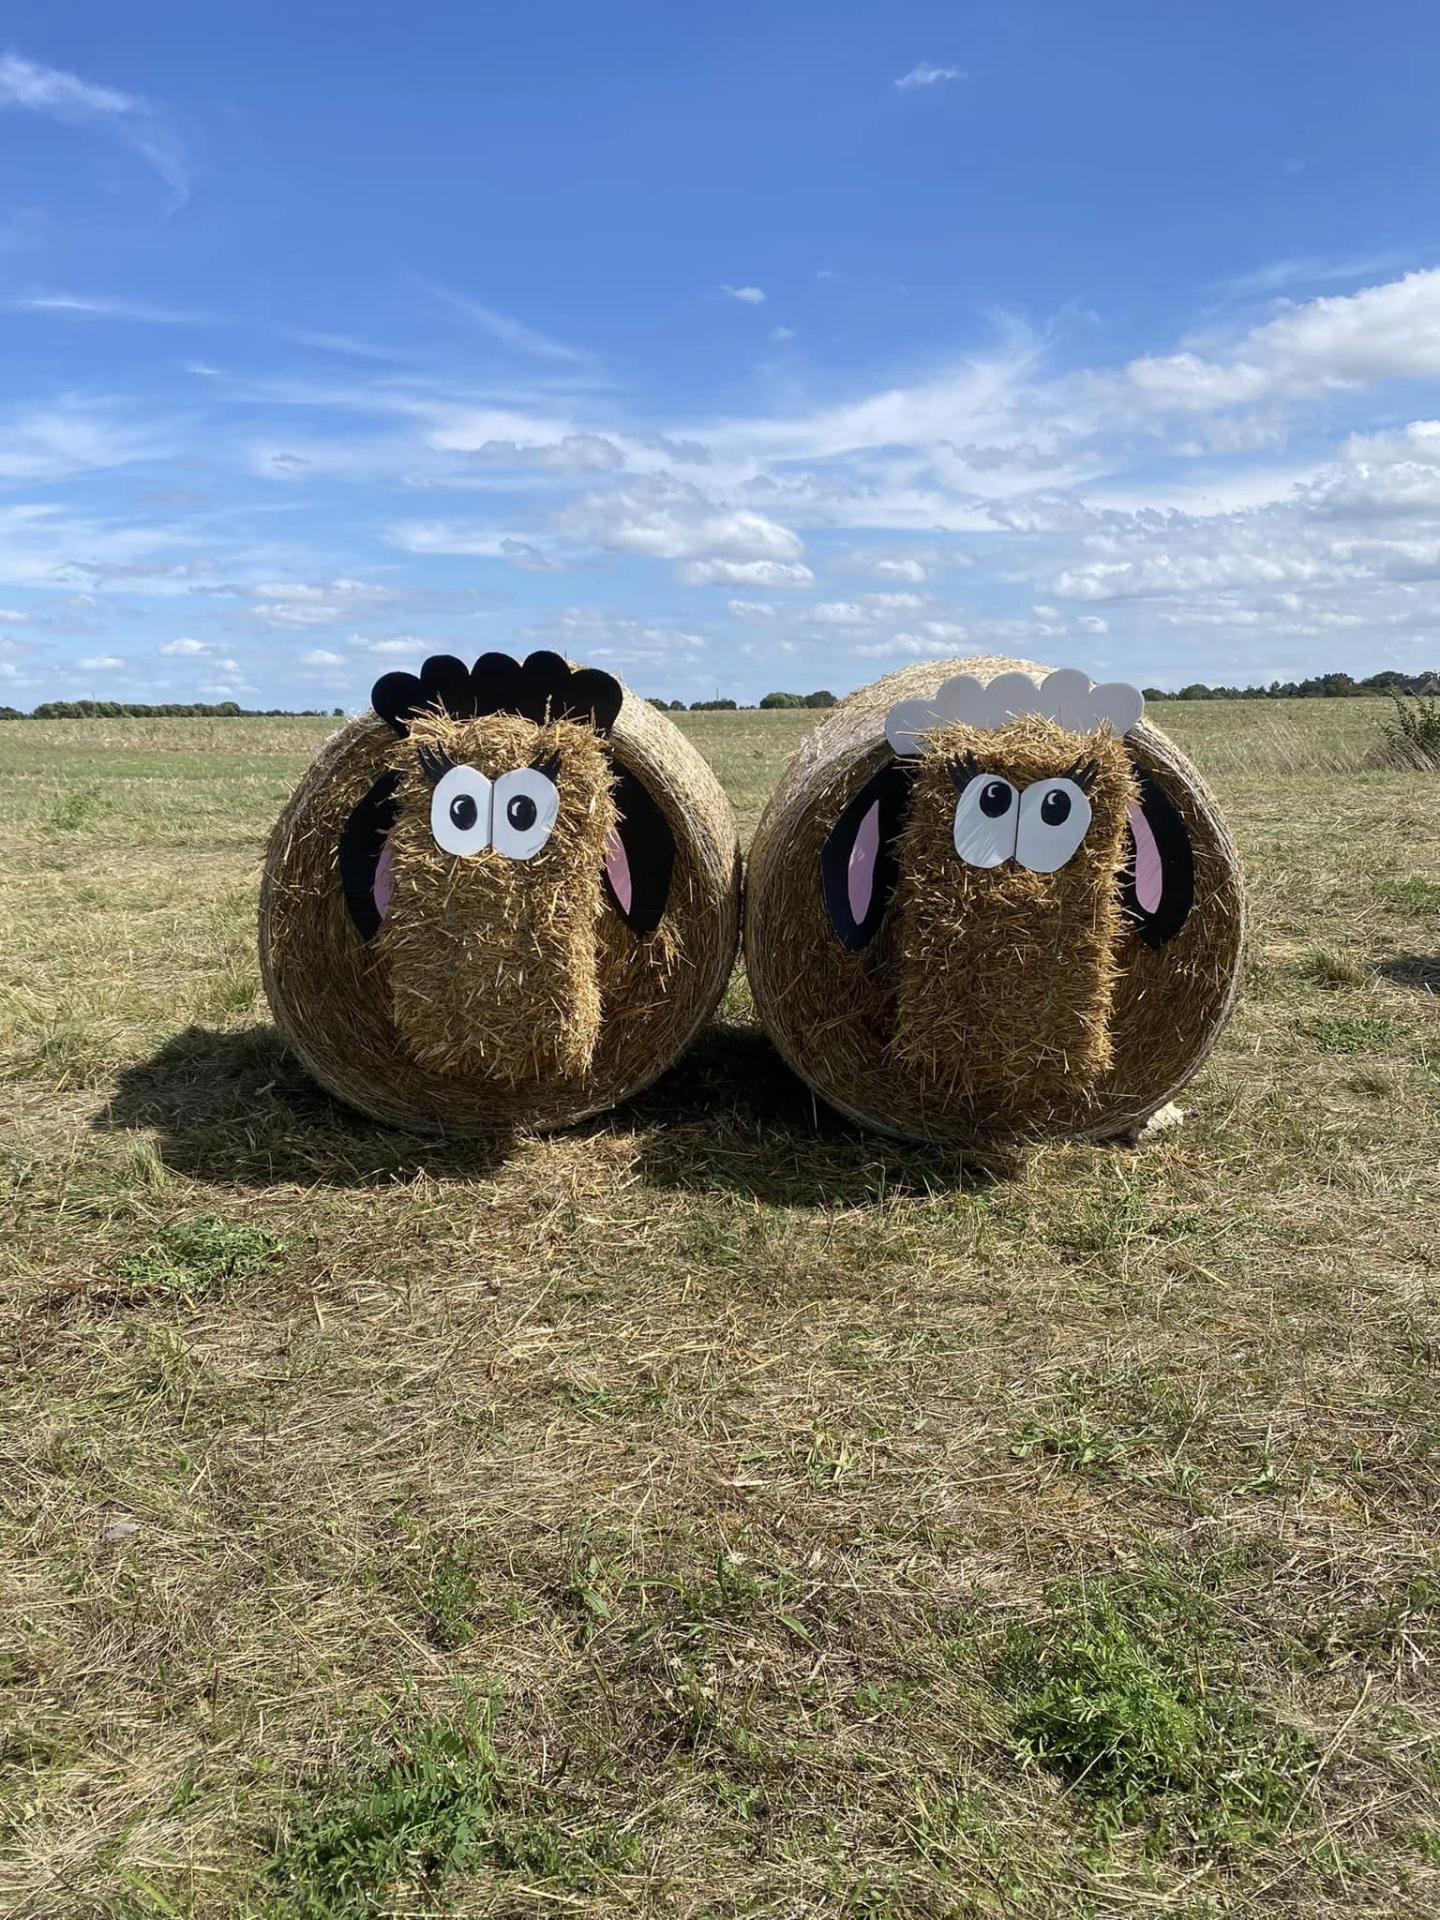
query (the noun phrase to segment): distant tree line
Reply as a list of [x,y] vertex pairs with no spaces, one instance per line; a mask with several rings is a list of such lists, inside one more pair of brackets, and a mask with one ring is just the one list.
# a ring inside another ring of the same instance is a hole
[[[784,692],[771,692],[761,698],[757,706],[763,710],[780,709],[827,708],[837,704],[836,696],[826,689],[806,695]],[[649,703],[660,711],[740,711],[740,705],[733,698],[716,698],[687,702],[677,699],[652,698]]]
[[[1408,674],[1388,668],[1358,680],[1341,671],[1295,681],[1273,681],[1267,686],[1230,686],[1193,682],[1173,691],[1151,686],[1143,689],[1147,700],[1240,700],[1333,697],[1360,697],[1440,694],[1440,669]],[[148,703],[94,699],[42,701],[29,716],[16,707],[0,704],[0,720],[110,718],[343,717],[344,709],[247,709],[230,700],[214,703]],[[768,692],[757,704],[761,710],[824,709],[837,704],[835,694],[825,689],[806,694],[783,691]],[[654,697],[649,703],[659,710],[671,712],[738,711],[740,703],[731,698],[719,697],[688,702]]]
[[337,706],[330,710],[310,709],[242,709],[234,700],[215,703],[150,703],[84,699],[41,702],[29,716],[14,707],[0,705],[0,719],[38,719],[139,718],[322,717],[342,717],[343,709]]
[[1343,671],[1314,676],[1300,681],[1274,681],[1267,686],[1212,686],[1200,682],[1192,683],[1173,692],[1151,687],[1142,689],[1147,700],[1243,700],[1277,698],[1370,697],[1375,695],[1426,694],[1440,693],[1440,672],[1432,670],[1408,676],[1392,668],[1358,680]]

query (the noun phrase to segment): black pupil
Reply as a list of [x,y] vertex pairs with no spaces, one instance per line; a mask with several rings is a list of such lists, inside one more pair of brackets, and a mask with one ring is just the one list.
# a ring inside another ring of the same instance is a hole
[[534,825],[537,817],[537,807],[533,798],[525,794],[520,794],[511,798],[506,808],[507,818],[511,827],[518,832],[524,832]]
[[986,784],[980,795],[979,803],[980,809],[987,817],[996,818],[1003,816],[1007,811],[1011,802],[1011,790],[1007,782],[992,780]]
[[449,811],[451,821],[458,831],[465,832],[473,828],[478,818],[478,806],[472,794],[462,793],[451,801]]
[[1072,810],[1071,797],[1061,789],[1052,789],[1043,798],[1040,810],[1042,821],[1049,826],[1057,826],[1066,821]]

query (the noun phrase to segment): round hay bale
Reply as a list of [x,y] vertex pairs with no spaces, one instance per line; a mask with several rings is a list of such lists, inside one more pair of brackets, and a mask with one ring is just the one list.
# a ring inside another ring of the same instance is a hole
[[1045,1136],[1100,1137],[1134,1130],[1174,1098],[1211,1051],[1233,1004],[1241,961],[1245,911],[1238,853],[1198,772],[1160,730],[1142,719],[1139,693],[1022,661],[984,657],[911,665],[851,695],[816,728],[791,761],[759,825],[747,864],[746,965],[757,1011],[782,1055],[817,1092],[848,1116],[897,1137],[961,1145]]
[[372,691],[374,706],[327,741],[271,833],[261,890],[259,932],[263,981],[280,1033],[321,1085],[372,1117],[418,1131],[477,1134],[563,1127],[636,1094],[674,1062],[715,1008],[731,973],[739,934],[741,868],[733,812],[710,767],[674,724],[607,674],[537,652],[523,662],[488,653],[469,668],[449,656],[429,659],[419,675],[386,674]]

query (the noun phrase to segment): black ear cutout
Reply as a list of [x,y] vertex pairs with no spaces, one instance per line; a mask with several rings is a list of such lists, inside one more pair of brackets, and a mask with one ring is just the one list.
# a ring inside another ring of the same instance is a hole
[[369,941],[380,928],[381,914],[375,899],[376,872],[385,843],[399,813],[395,794],[400,775],[393,771],[381,775],[351,812],[340,835],[338,861],[342,888],[349,913],[362,938]]
[[844,808],[820,850],[821,888],[830,924],[842,946],[851,952],[863,949],[878,931],[899,875],[895,844],[907,813],[913,782],[913,769],[901,761],[890,761],[868,780]]
[[667,906],[676,849],[673,833],[659,806],[635,774],[624,768],[617,768],[614,789],[619,824],[605,856],[604,879],[610,898],[631,931],[642,938],[655,930]]
[[1138,936],[1146,945],[1158,949],[1180,932],[1194,903],[1194,859],[1189,834],[1172,800],[1151,773],[1137,770],[1140,801],[1129,809],[1129,858],[1121,876],[1121,899]]

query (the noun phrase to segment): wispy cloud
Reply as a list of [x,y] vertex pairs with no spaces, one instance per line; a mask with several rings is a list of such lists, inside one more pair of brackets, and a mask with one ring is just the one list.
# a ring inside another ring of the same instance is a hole
[[1280,293],[1292,287],[1333,284],[1395,270],[1406,265],[1411,255],[1392,252],[1355,257],[1330,258],[1318,256],[1302,256],[1279,259],[1247,272],[1212,282],[1209,289],[1230,302]]
[[744,304],[757,305],[765,303],[767,297],[763,289],[752,285],[733,286],[723,283],[720,290],[733,299]]
[[175,423],[141,415],[139,410],[88,394],[63,394],[45,406],[12,410],[0,418],[0,482],[47,483],[91,472],[161,457],[176,449]]
[[197,324],[205,320],[202,314],[106,296],[85,296],[63,293],[22,295],[5,302],[11,310],[39,313],[48,313],[169,325]]
[[896,89],[909,90],[920,88],[930,88],[965,78],[964,70],[953,67],[944,67],[925,62],[921,62],[893,82]]
[[108,126],[158,173],[172,191],[175,206],[185,203],[190,191],[190,173],[180,142],[153,105],[142,97],[84,79],[65,70],[50,68],[11,52],[0,55],[0,106],[38,113],[68,124],[93,123]]
[[479,326],[513,351],[537,358],[578,365],[587,362],[590,356],[582,350],[556,340],[521,321],[457,291],[417,276],[418,283],[436,299]]
[[376,345],[347,333],[289,328],[282,330],[283,337],[297,344],[321,351],[377,362],[398,363],[407,357],[394,350]]

